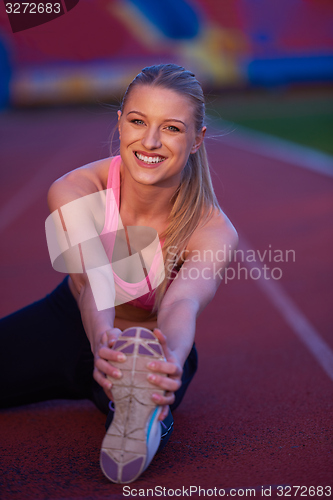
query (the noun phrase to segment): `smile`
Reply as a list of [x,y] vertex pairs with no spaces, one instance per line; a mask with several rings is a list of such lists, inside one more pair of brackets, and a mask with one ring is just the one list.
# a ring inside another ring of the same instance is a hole
[[147,164],[155,164],[163,162],[166,158],[162,156],[146,156],[138,152],[134,152],[135,156],[141,161],[142,161]]

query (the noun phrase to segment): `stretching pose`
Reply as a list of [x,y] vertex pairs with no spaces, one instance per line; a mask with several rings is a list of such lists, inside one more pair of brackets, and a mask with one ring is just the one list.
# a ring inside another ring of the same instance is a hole
[[[66,278],[50,295],[0,321],[1,346],[0,366],[11,375],[1,396],[1,408],[55,398],[89,398],[107,415],[106,432],[101,451],[101,468],[111,481],[124,483],[133,481],[146,469],[157,451],[166,445],[173,427],[172,412],[180,403],[197,367],[197,355],[194,343],[196,318],[213,298],[220,283],[223,270],[229,264],[216,258],[222,248],[234,249],[237,243],[236,231],[219,206],[213,190],[204,143],[206,128],[204,124],[205,110],[202,88],[192,73],[176,65],[166,64],[143,69],[128,87],[118,114],[120,155],[94,162],[70,172],[55,182],[49,190],[48,201],[51,214],[46,225],[51,260],[57,270],[64,265],[68,272]],[[10,365],[14,358],[20,370],[13,370]]]

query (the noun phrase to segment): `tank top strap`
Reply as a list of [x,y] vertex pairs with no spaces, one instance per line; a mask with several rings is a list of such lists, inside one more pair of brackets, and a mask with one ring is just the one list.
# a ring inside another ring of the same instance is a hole
[[120,173],[121,157],[116,155],[111,161],[108,174],[107,187],[106,198],[105,221],[103,230],[101,234],[110,233],[116,231],[118,227],[119,219],[120,197]]
[[112,158],[109,169],[108,176],[107,185],[107,189],[112,189],[119,210],[120,198],[120,172],[121,158],[120,156],[116,156]]

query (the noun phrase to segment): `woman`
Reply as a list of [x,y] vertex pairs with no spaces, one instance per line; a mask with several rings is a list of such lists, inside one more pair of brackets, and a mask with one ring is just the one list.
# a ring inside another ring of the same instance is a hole
[[[22,354],[17,353],[17,344],[3,351],[8,359],[10,348],[23,366],[34,337],[36,363],[31,363],[33,354],[29,355],[28,388],[23,390],[18,380],[12,380],[2,407],[58,397],[91,398],[102,411],[107,413],[109,400],[115,400],[116,417],[111,425],[113,413],[109,412],[106,436],[102,445],[101,464],[104,473],[114,482],[131,482],[146,469],[158,448],[164,446],[172,430],[172,410],[178,406],[196,370],[197,360],[194,344],[196,318],[212,299],[220,283],[221,272],[228,262],[221,263],[215,257],[221,248],[234,248],[237,243],[236,231],[219,207],[212,187],[204,144],[204,99],[202,89],[193,74],[173,64],[147,67],[135,78],[126,91],[118,118],[120,156],[97,161],[69,173],[54,183],[49,190],[48,201],[51,213],[58,214],[62,231],[69,231],[70,219],[64,217],[65,207],[73,207],[72,203],[106,191],[105,214],[102,227],[89,207],[88,234],[101,234],[95,244],[102,246],[109,261],[127,245],[131,250],[130,228],[145,227],[156,231],[163,251],[164,275],[156,289],[144,294],[140,290],[133,300],[115,298],[121,287],[112,288],[108,305],[99,307],[95,291],[104,287],[105,276],[99,275],[98,287],[87,267],[81,248],[82,272],[74,272],[68,263],[69,277],[48,297],[1,321],[1,331],[25,329],[25,340],[19,343]],[[132,361],[131,343],[140,346],[135,348],[135,370]],[[113,268],[112,284],[119,281]],[[116,235],[109,244],[107,234]],[[127,436],[135,428],[139,435]],[[150,269],[146,269],[146,278],[149,283]],[[204,258],[209,251],[210,261]],[[40,354],[49,351],[47,358]],[[122,422],[130,422],[125,429]],[[129,383],[128,372],[133,375]]]

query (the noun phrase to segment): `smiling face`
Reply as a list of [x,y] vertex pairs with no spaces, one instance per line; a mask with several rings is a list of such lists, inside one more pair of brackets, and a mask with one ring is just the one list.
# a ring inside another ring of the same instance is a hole
[[195,131],[194,109],[188,98],[174,91],[161,87],[149,85],[137,85],[132,90],[126,101],[123,112],[118,111],[120,143],[120,152],[124,167],[134,181],[143,184],[177,188],[181,179],[181,173],[187,162],[189,155],[196,152],[204,139],[205,127],[199,133]]

